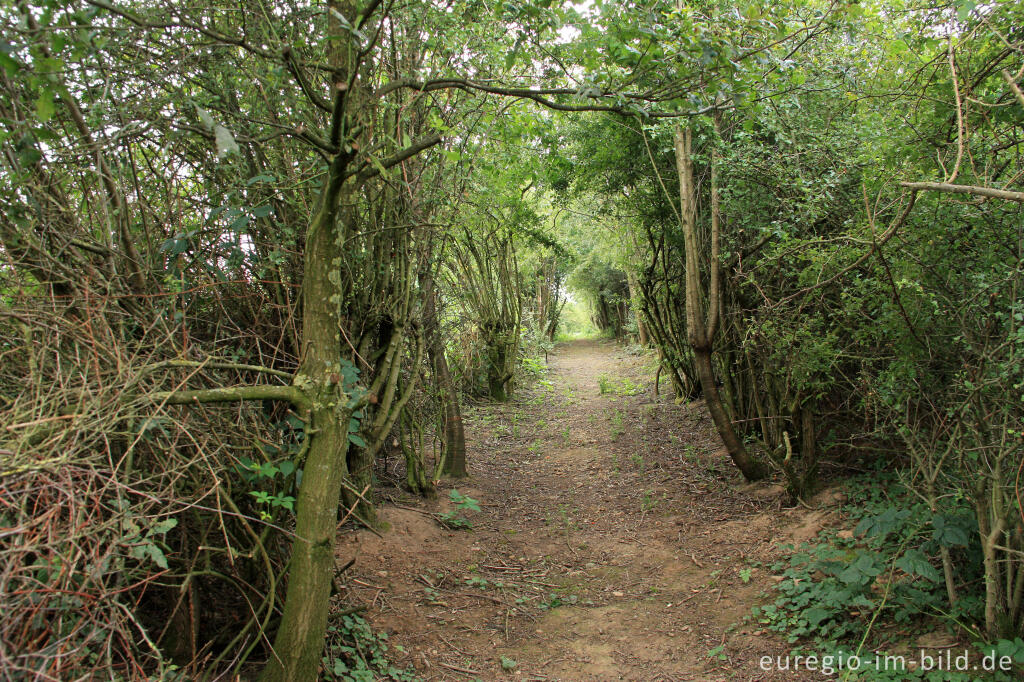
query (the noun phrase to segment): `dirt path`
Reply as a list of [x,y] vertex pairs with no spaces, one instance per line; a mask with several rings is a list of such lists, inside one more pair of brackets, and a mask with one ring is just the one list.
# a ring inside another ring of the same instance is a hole
[[[652,357],[628,355],[610,343],[578,342],[561,346],[551,359],[549,375],[506,405],[484,405],[468,411],[470,480],[440,483],[438,501],[425,502],[406,496],[392,501],[421,511],[385,504],[383,514],[393,527],[382,540],[364,531],[343,538],[338,551],[339,563],[357,555],[357,565],[346,574],[345,604],[368,603],[367,618],[405,652],[395,658],[399,665],[411,664],[428,680],[796,680],[792,674],[761,671],[760,656],[785,654],[786,644],[743,619],[773,580],[761,564],[770,565],[776,543],[806,540],[818,530],[829,513],[780,510],[778,487],[745,485],[721,449],[712,425],[700,404],[682,406],[654,397]],[[483,511],[464,513],[473,530],[446,530],[426,513],[451,510],[447,495],[452,486],[480,501]]]

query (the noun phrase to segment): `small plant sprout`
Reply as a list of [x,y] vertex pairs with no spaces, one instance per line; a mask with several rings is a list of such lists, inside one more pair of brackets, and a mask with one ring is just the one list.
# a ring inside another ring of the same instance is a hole
[[455,506],[454,510],[445,513],[440,516],[439,521],[445,526],[452,529],[472,529],[472,524],[459,513],[467,510],[479,512],[481,510],[478,501],[468,496],[464,495],[454,488],[449,492],[449,498]]

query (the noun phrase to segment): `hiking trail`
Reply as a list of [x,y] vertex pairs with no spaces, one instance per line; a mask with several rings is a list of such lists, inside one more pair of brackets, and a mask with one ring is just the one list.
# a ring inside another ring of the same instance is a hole
[[[395,665],[413,665],[425,680],[560,680],[574,682],[616,680],[795,680],[795,673],[761,670],[760,657],[785,655],[789,647],[780,637],[744,619],[774,581],[767,567],[778,557],[777,544],[810,540],[832,515],[839,498],[819,495],[818,510],[783,509],[781,486],[746,484],[731,463],[700,401],[677,406],[665,381],[660,398],[654,395],[654,356],[632,354],[611,342],[579,341],[559,345],[550,358],[548,376],[520,389],[513,402],[478,405],[465,410],[470,479],[440,482],[437,500],[421,500],[393,489],[386,493],[381,516],[392,526],[382,539],[364,530],[340,535],[337,556],[339,567],[355,556],[356,565],[341,577],[345,605],[363,604],[372,627],[388,632]],[[480,502],[481,512],[459,511],[473,528],[458,531],[443,527],[429,515],[456,510],[448,496],[452,487]]]

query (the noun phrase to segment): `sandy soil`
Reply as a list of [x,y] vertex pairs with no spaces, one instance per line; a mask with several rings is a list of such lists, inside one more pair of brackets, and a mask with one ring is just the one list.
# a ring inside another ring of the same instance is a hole
[[[392,526],[382,539],[364,530],[341,535],[337,553],[339,566],[356,557],[356,565],[343,575],[342,605],[365,604],[367,619],[406,652],[395,656],[397,665],[413,665],[426,680],[696,680],[794,680],[794,673],[762,671],[759,658],[786,654],[786,643],[744,619],[774,581],[766,568],[778,554],[776,544],[810,539],[833,517],[827,502],[814,511],[783,509],[781,487],[769,484],[746,485],[732,466],[701,403],[677,406],[667,394],[655,398],[653,357],[631,355],[612,343],[576,342],[558,347],[545,380],[519,390],[516,400],[504,405],[481,405],[466,411],[471,479],[438,482],[438,500],[426,501],[393,491],[381,514]],[[451,510],[448,492],[453,487],[479,501],[483,510],[464,514],[472,530],[451,530],[437,523],[435,514]]]

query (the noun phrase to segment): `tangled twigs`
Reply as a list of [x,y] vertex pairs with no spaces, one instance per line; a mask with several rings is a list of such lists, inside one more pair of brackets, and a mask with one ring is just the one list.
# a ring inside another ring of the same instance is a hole
[[[206,410],[155,409],[134,396],[171,389],[190,376],[208,386],[229,380],[255,382],[268,373],[248,364],[180,361],[170,334],[158,322],[125,324],[101,296],[92,296],[76,305],[73,316],[31,300],[0,309],[0,368],[0,614],[0,679],[107,679],[144,680],[162,676],[172,662],[190,676],[218,661],[232,661],[236,674],[247,659],[269,648],[266,631],[278,609],[290,515],[279,509],[267,515],[250,494],[253,487],[238,474],[241,454],[228,443],[281,444],[286,436],[261,414],[259,404]],[[249,457],[264,460],[261,450]]]

